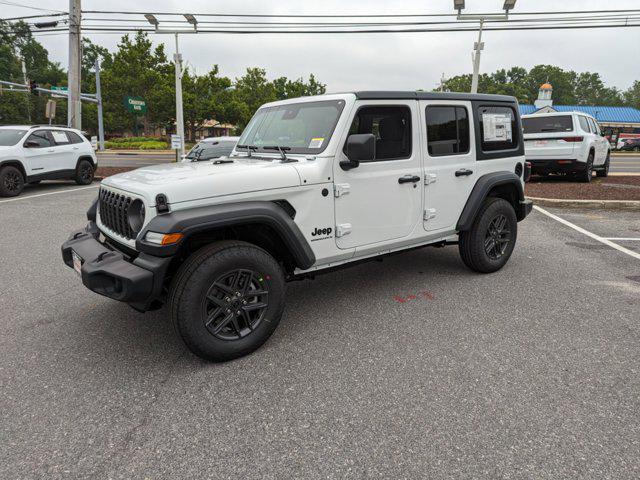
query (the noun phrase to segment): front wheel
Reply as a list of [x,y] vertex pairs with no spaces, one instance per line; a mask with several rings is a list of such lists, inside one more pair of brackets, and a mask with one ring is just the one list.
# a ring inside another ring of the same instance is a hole
[[495,272],[504,266],[513,252],[517,236],[517,220],[513,206],[507,201],[501,198],[488,197],[485,201],[477,215],[470,230],[461,232],[459,236],[459,252],[465,265],[476,272],[487,273]]
[[10,165],[0,168],[0,196],[5,197],[10,197],[19,195],[22,191],[24,187],[25,181],[21,171],[15,167]]
[[202,358],[216,362],[228,361],[251,353],[267,341],[279,323],[284,307],[285,280],[283,271],[274,258],[257,246],[241,241],[221,241],[202,248],[186,260],[175,277],[171,290],[170,300],[172,320],[177,331],[189,349]]

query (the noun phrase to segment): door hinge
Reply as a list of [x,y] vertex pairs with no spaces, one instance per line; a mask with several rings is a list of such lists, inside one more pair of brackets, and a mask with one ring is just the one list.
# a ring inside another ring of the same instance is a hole
[[426,209],[424,212],[424,217],[423,215],[424,220],[428,220],[432,219],[436,217],[436,209]]
[[437,176],[437,174],[433,173],[429,173],[425,175],[424,180],[424,184],[427,185],[436,182]]
[[336,237],[341,237],[347,235],[351,233],[352,225],[349,223],[344,223],[346,224],[341,224],[336,226]]
[[340,197],[341,195],[348,194],[350,189],[350,184],[346,183],[342,183],[344,184],[334,184],[334,196],[336,197]]

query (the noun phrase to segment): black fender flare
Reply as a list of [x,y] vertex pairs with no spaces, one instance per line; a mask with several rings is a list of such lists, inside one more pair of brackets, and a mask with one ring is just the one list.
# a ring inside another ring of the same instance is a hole
[[[490,191],[495,187],[503,185],[513,185],[517,193],[516,203],[523,204],[525,199],[521,178],[514,173],[506,171],[485,174],[479,178],[473,188],[471,193],[459,218],[456,228],[457,231],[465,231],[470,229],[477,214]],[[522,220],[519,205],[514,206],[518,220]]]
[[245,224],[261,224],[271,227],[280,237],[291,253],[298,267],[306,270],[316,262],[315,255],[297,225],[281,206],[269,201],[248,201],[243,202],[214,205],[176,211],[154,217],[139,234],[136,241],[136,249],[142,252],[161,257],[173,255],[177,252],[180,244],[174,245],[160,246],[144,241],[146,232],[151,231],[159,233],[183,233],[186,238],[196,233],[223,227],[234,226]]
[[6,165],[13,166],[19,169],[24,177],[24,181],[26,182],[28,176],[25,169],[24,165],[20,160],[16,159],[9,159],[1,162],[0,163],[0,168],[1,168]]

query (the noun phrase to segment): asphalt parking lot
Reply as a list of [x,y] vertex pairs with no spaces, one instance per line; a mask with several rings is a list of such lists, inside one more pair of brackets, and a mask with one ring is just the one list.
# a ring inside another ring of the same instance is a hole
[[604,239],[619,238],[620,251],[537,210],[520,226],[517,248],[506,268],[492,275],[477,275],[465,269],[455,247],[422,249],[289,285],[287,310],[277,331],[265,346],[249,357],[225,364],[208,364],[191,355],[174,335],[165,310],[144,314],[85,290],[74,272],[62,265],[59,247],[73,229],[84,225],[84,213],[98,189],[59,183],[27,189],[21,198],[0,201],[2,233],[0,293],[0,351],[1,419],[0,478],[437,478],[634,479],[640,477],[640,260],[631,254],[640,252],[640,212],[548,211]]

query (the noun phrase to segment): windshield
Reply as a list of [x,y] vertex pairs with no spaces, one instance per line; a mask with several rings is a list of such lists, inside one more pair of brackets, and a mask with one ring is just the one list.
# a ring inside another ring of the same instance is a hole
[[522,121],[524,132],[526,134],[553,132],[569,132],[573,131],[573,123],[572,118],[569,114],[565,116],[557,116],[535,117],[523,118]]
[[236,142],[234,141],[204,141],[199,143],[187,154],[186,158],[201,161],[227,156],[232,152]]
[[261,151],[265,151],[264,147],[288,147],[287,153],[307,153],[316,154],[322,152],[327,146],[345,104],[344,100],[309,102],[261,108],[256,113],[244,131],[238,143],[243,146],[256,146]]
[[12,146],[17,144],[25,134],[27,132],[26,130],[10,129],[0,129],[0,146]]

